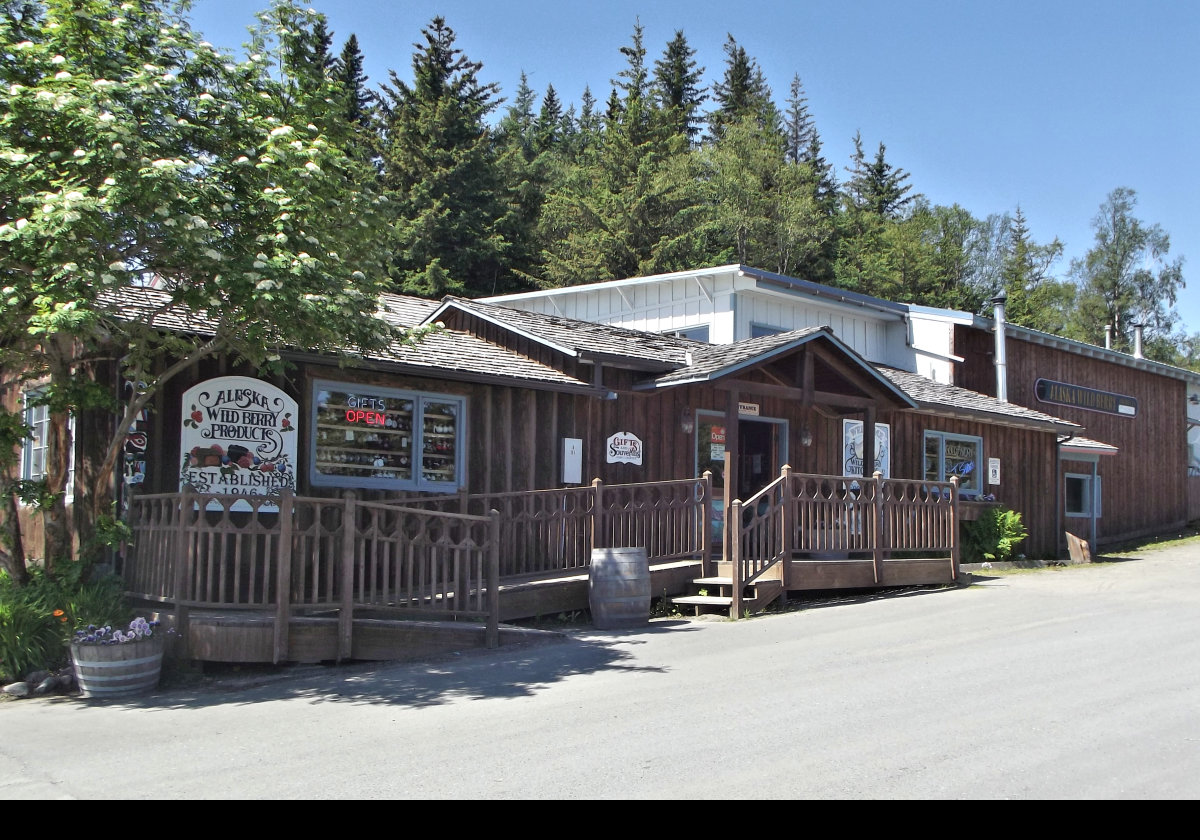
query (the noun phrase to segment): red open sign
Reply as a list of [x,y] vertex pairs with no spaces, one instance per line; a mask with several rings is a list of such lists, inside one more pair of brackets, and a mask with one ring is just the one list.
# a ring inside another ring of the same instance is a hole
[[345,418],[347,422],[354,423],[364,423],[370,425],[385,425],[386,421],[383,413],[364,410],[362,409],[348,409],[345,413]]

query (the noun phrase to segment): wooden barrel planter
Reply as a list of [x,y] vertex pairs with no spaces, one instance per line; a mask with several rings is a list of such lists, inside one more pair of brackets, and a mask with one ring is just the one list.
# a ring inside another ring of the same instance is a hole
[[593,625],[600,629],[617,629],[637,627],[648,623],[651,603],[651,588],[647,551],[643,548],[604,548],[592,550],[589,578],[589,604]]
[[156,688],[160,678],[164,647],[164,636],[159,634],[136,641],[109,645],[71,644],[71,652],[77,683],[84,697],[101,699],[128,697],[146,693]]

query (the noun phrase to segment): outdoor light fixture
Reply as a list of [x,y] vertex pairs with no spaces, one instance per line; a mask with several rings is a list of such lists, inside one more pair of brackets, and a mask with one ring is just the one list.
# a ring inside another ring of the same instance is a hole
[[800,442],[802,446],[807,447],[811,446],[813,442],[813,435],[810,429],[806,426],[802,428],[800,435]]
[[685,407],[682,411],[680,418],[680,425],[684,434],[692,434],[695,424],[694,419],[694,415],[690,407]]

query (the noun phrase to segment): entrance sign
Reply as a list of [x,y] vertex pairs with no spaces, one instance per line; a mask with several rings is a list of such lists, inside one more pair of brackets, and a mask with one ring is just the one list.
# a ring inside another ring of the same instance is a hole
[[[859,420],[843,419],[842,455],[843,475],[863,477],[863,422]],[[890,476],[890,425],[876,423],[875,428],[875,465],[872,473],[876,470],[880,471],[885,478]]]
[[1037,379],[1035,386],[1035,393],[1038,400],[1042,402],[1129,417],[1136,417],[1139,402],[1133,397],[1045,379]]
[[739,402],[738,407],[738,413],[742,416],[760,416],[760,405],[752,403]]
[[[248,377],[230,376],[216,378],[193,386],[184,393],[182,401],[181,456],[180,487],[189,486],[197,492],[232,495],[272,496],[284,488],[294,488],[298,437],[295,424],[298,408],[296,401],[274,385]],[[239,503],[234,510],[250,510],[251,505]],[[276,510],[275,506],[261,506],[259,510]]]
[[642,454],[643,450],[642,441],[635,435],[629,432],[618,432],[606,439],[606,457],[607,463],[624,463],[642,465]]

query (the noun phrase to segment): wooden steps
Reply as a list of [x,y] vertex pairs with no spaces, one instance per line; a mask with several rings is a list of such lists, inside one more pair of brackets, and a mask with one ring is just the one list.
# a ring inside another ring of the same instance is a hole
[[[672,597],[672,603],[693,608],[696,614],[722,612],[736,619],[742,616],[734,614],[733,581],[731,577],[713,576],[693,579],[691,586],[692,594]],[[741,601],[742,613],[759,613],[783,594],[783,585],[781,581],[773,579],[759,579],[744,587]]]

